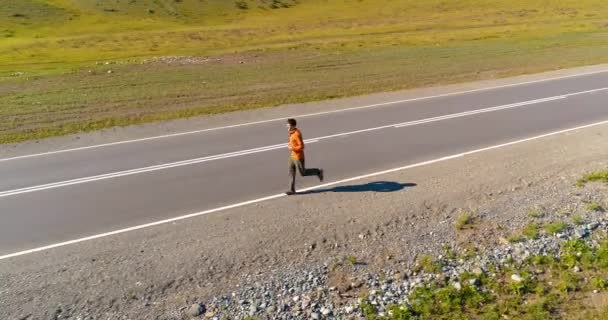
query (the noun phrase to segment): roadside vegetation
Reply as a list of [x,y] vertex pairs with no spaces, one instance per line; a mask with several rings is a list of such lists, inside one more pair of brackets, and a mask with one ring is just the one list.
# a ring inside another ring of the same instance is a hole
[[367,319],[608,319],[608,241],[604,240],[595,248],[580,240],[572,240],[563,244],[560,256],[556,258],[549,256],[532,256],[521,264],[504,267],[500,266],[486,275],[465,274],[460,280],[463,285],[455,286],[436,281],[429,285],[417,288],[409,297],[410,305],[392,306],[388,315],[380,316],[372,305],[364,304],[362,309]]
[[[536,247],[545,248],[551,247],[550,243],[557,243],[558,247],[553,251],[540,255],[528,255],[527,250],[523,259],[508,255],[506,260],[496,260],[482,268],[477,267],[471,272],[463,272],[458,279],[439,277],[427,284],[417,287],[408,297],[407,304],[389,306],[381,312],[373,305],[364,300],[360,308],[366,319],[379,320],[434,319],[608,319],[608,239],[606,230],[598,227],[598,223],[585,224],[586,218],[580,213],[572,216],[572,225],[559,221],[546,224],[530,223],[509,238],[509,242],[520,248],[513,251],[513,255],[520,255],[523,249]],[[455,264],[465,264],[468,256],[455,253],[453,249],[445,246],[446,254],[437,259],[429,255],[420,255],[414,271],[437,274]],[[606,182],[604,170],[585,175],[579,181],[580,186],[596,181]],[[599,203],[582,201],[589,213],[596,214],[603,209]],[[465,214],[456,218],[457,229],[468,224],[472,215]],[[542,216],[540,208],[533,208],[528,210],[528,217],[535,220]]]
[[587,174],[578,180],[577,184],[580,188],[584,186],[588,183],[595,182],[608,183],[608,169],[606,170],[601,170],[597,171]]

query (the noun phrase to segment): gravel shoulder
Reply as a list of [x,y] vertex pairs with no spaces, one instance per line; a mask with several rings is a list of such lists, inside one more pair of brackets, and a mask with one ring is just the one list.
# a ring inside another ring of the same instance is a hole
[[[354,257],[367,273],[412,266],[420,254],[441,253],[443,243],[462,248],[495,246],[528,223],[530,208],[542,208],[541,222],[568,219],[583,199],[604,202],[605,189],[600,186],[582,190],[574,184],[586,172],[605,168],[608,154],[608,126],[599,126],[382,176],[319,192],[271,201],[205,216],[1,261],[0,270],[0,319],[73,319],[89,317],[95,319],[187,319],[187,310],[193,303],[210,301],[217,295],[229,295],[245,285],[261,281],[279,281]],[[475,228],[459,231],[453,226],[462,212],[474,212],[477,220]],[[409,185],[392,192],[368,192],[360,186],[379,182]]]

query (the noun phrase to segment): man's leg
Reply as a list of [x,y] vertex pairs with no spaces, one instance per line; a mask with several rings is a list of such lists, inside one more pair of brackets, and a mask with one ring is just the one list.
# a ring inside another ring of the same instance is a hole
[[297,168],[301,176],[316,176],[320,179],[319,180],[323,181],[323,170],[317,168],[313,168],[307,169],[305,166],[305,161],[303,160],[299,160],[301,161],[296,161]]
[[296,169],[296,165],[295,160],[294,160],[290,158],[289,163],[289,173],[290,179],[289,188],[287,193],[295,193],[295,189]]

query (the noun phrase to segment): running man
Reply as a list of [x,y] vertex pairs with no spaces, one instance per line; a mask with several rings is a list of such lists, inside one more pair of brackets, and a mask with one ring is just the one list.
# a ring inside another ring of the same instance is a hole
[[290,187],[286,194],[289,195],[293,195],[296,193],[295,189],[296,169],[300,174],[302,176],[317,176],[322,183],[324,176],[323,169],[306,169],[305,165],[304,146],[302,135],[299,129],[296,127],[297,123],[295,119],[287,119],[287,126],[289,130],[289,149],[291,150],[291,154],[289,163]]

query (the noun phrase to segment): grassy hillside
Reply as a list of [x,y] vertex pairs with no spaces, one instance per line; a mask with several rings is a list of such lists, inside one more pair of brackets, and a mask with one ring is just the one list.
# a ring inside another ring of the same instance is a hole
[[527,38],[552,36],[566,32],[588,32],[605,28],[608,11],[604,1],[592,0],[541,1],[457,0],[396,1],[386,0],[302,0],[298,1],[278,0],[237,1],[219,0],[0,0],[0,27],[5,37],[0,45],[0,61],[7,61],[9,65],[27,65],[31,63],[69,63],[170,54],[188,54],[203,55],[247,51],[252,49],[286,47],[304,48],[314,46],[354,49],[381,46],[410,46],[510,38],[518,35]]
[[[126,124],[328,98],[370,92],[515,74],[608,61],[608,7],[603,0],[424,0],[135,0],[0,0],[0,116],[11,120],[0,124],[0,143]],[[214,57],[210,60],[143,63],[153,57],[175,56]],[[117,63],[109,66],[97,62]]]

